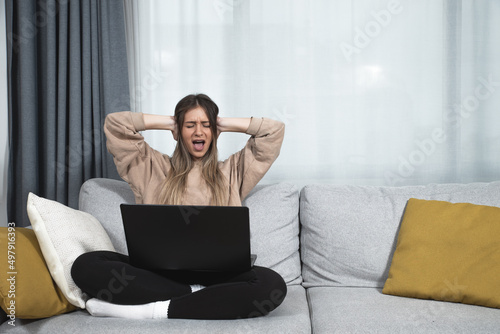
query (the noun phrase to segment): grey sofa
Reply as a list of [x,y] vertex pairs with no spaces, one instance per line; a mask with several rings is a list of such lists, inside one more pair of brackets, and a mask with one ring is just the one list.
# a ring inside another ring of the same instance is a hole
[[[446,302],[399,297],[382,294],[382,288],[387,277],[401,220],[407,200],[412,197],[489,205],[500,207],[500,181],[490,183],[452,184],[400,187],[370,187],[342,185],[309,185],[301,189],[286,183],[257,186],[243,203],[250,208],[252,252],[258,254],[257,264],[272,268],[283,276],[288,285],[288,294],[282,305],[269,315],[259,318],[224,321],[180,320],[134,320],[92,317],[84,309],[41,320],[17,320],[16,327],[0,324],[0,333],[263,333],[500,333],[500,309]],[[80,195],[80,210],[89,212],[101,222],[118,252],[127,253],[118,204],[135,202],[132,193],[126,182],[106,179],[92,179],[83,184]]]

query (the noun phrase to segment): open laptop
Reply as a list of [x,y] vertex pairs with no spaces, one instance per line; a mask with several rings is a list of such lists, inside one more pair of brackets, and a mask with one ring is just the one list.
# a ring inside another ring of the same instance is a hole
[[164,205],[120,204],[128,250],[131,264],[141,268],[153,270],[215,271],[247,271],[253,266],[256,256],[250,254],[250,244],[249,211],[247,207]]

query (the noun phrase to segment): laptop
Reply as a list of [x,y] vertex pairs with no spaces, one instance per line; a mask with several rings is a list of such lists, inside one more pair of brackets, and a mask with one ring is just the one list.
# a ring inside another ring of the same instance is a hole
[[122,204],[120,206],[130,260],[131,264],[137,267],[152,270],[213,271],[248,271],[253,266],[256,256],[250,254],[250,244],[249,211],[247,207],[168,205]]

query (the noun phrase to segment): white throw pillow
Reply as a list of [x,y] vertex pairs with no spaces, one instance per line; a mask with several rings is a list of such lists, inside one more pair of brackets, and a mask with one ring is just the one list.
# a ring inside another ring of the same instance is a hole
[[55,201],[44,199],[29,192],[27,207],[28,216],[32,225],[51,275],[54,280],[70,303],[81,308],[85,308],[86,297],[71,278],[71,268],[74,261],[79,255],[92,251],[102,250],[115,251],[110,239],[98,220],[91,215],[68,207]]

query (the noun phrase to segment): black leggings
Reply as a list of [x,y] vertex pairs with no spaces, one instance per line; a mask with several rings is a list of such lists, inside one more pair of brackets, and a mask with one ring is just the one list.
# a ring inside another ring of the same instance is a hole
[[[266,315],[280,305],[286,296],[287,288],[283,278],[271,269],[255,266],[248,272],[200,273],[171,271],[155,272],[135,267],[130,265],[128,256],[110,251],[98,251],[83,254],[76,259],[71,270],[71,274],[78,287],[89,296],[116,304],[129,305],[136,305],[165,300],[170,300],[168,318],[198,319],[234,319],[255,317]],[[199,284],[207,287],[195,293],[191,293],[190,284]]]

